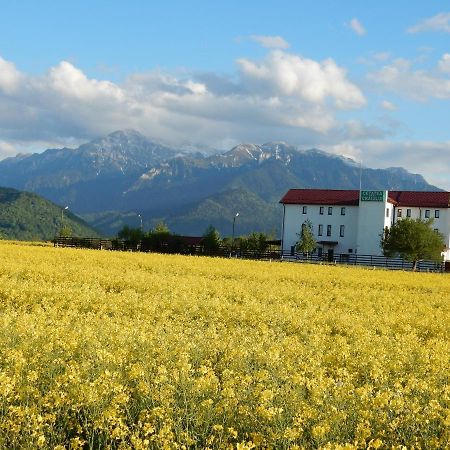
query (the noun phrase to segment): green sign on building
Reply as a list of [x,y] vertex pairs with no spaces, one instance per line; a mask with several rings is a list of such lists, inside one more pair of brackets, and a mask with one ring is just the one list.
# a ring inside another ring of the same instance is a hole
[[361,191],[361,198],[360,196],[361,201],[365,201],[384,202],[385,200],[385,191]]

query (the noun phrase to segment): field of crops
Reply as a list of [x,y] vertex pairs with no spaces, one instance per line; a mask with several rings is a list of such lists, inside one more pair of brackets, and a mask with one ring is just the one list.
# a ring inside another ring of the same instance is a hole
[[368,448],[449,448],[450,440],[450,277],[442,274],[416,274],[327,266],[65,249],[0,242],[0,448],[137,448],[241,448],[316,448],[337,449]]

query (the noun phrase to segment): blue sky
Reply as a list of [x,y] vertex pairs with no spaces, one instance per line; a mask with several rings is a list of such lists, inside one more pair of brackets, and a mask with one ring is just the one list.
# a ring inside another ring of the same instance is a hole
[[226,150],[240,142],[286,141],[304,148],[315,147],[352,157],[371,167],[402,166],[413,172],[421,173],[436,185],[450,189],[450,3],[439,1],[321,1],[173,2],[129,1],[0,1],[0,158],[21,152],[40,151],[52,146],[75,145],[121,128],[135,128],[150,137],[176,145],[193,144]]

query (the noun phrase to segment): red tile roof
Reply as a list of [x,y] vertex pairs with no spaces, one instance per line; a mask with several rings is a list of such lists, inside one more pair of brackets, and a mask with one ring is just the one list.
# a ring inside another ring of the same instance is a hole
[[[359,205],[359,190],[339,190],[317,189],[290,189],[279,202],[283,204],[326,205]],[[388,201],[398,206],[450,208],[450,192],[436,192],[404,191],[388,191]]]
[[280,201],[280,203],[287,204],[305,204],[328,205],[359,205],[359,190],[339,190],[317,189],[290,189],[283,197]]
[[426,207],[446,208],[450,207],[450,192],[429,192],[407,191],[389,191],[388,196],[389,200],[397,206]]

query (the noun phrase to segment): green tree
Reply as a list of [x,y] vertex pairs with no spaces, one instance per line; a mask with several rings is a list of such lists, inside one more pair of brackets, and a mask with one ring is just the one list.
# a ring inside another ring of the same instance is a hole
[[252,252],[256,254],[260,254],[267,250],[268,245],[267,242],[267,234],[260,232],[253,232],[248,235],[240,238],[241,242],[241,249]]
[[299,240],[297,242],[295,246],[297,252],[306,253],[307,259],[310,253],[316,248],[317,244],[312,229],[312,224],[310,220],[306,220],[301,227],[300,233],[297,233],[297,236],[299,236]]
[[143,236],[143,234],[140,228],[132,228],[127,225],[125,225],[118,233],[118,238],[126,241],[137,242],[141,240]]
[[220,248],[221,239],[220,241],[220,235],[216,228],[211,225],[209,225],[205,231],[203,235],[203,246],[206,253],[211,254],[216,254]]
[[65,224],[61,228],[59,234],[60,237],[70,237],[72,234],[72,230],[70,226]]
[[425,220],[405,218],[398,221],[389,228],[386,227],[381,238],[381,246],[384,255],[388,257],[399,256],[408,261],[412,262],[414,272],[417,268],[418,262],[423,259],[432,260],[437,262],[442,261],[442,252],[444,248],[444,236],[436,230],[432,229],[433,219],[429,219]]
[[124,241],[123,243],[124,249],[131,250],[139,250],[142,240],[144,236],[142,230],[139,228],[133,228],[126,225],[118,232],[118,238]]
[[159,222],[146,236],[145,240],[145,244],[148,249],[152,251],[163,252],[167,252],[169,249],[169,242],[172,236],[170,230],[164,222]]
[[167,225],[162,221],[158,223],[157,224],[152,230],[152,232],[158,234],[162,234],[169,235],[170,233],[170,231]]

